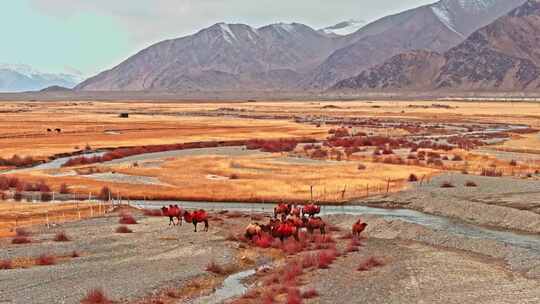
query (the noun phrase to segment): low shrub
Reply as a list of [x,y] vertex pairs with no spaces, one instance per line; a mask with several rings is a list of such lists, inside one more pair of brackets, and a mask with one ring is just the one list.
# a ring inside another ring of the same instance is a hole
[[286,302],[286,304],[300,304],[302,303],[302,299],[300,291],[296,288],[289,288],[287,295]]
[[13,269],[13,265],[11,260],[0,260],[0,270],[4,270]]
[[28,237],[32,234],[29,231],[23,228],[16,228],[15,230],[16,236],[23,237]]
[[94,289],[90,291],[89,291],[86,296],[82,299],[80,303],[83,304],[109,304],[114,303],[109,299],[108,299],[102,289]]
[[363,164],[359,164],[357,168],[359,170],[365,170],[368,168]]
[[64,231],[60,231],[62,232],[59,232],[55,235],[54,240],[56,242],[67,242],[71,240],[68,236]]
[[73,251],[70,255],[71,258],[79,258],[81,256],[79,252],[75,251]]
[[418,177],[414,174],[410,174],[408,180],[410,182],[416,182],[418,181]]
[[477,184],[473,181],[467,181],[465,184],[466,187],[477,187]]
[[124,213],[120,215],[119,224],[126,225],[132,225],[137,224],[137,223],[136,219],[130,214]]
[[359,267],[356,269],[359,271],[368,271],[376,267],[379,267],[384,265],[384,262],[381,260],[377,258],[373,257],[369,257],[360,263]]
[[452,161],[463,161],[463,158],[459,155],[454,155],[452,159]]
[[38,265],[42,266],[55,265],[56,263],[56,257],[53,256],[48,254],[42,254],[36,259],[35,263]]
[[333,250],[325,250],[318,253],[318,268],[322,269],[326,269],[327,268],[333,263],[337,256],[337,252]]
[[207,265],[205,270],[212,273],[220,275],[224,275],[225,273],[225,271],[222,266],[218,265],[216,262],[212,261]]
[[133,231],[126,226],[119,226],[116,230],[115,229],[116,233],[132,233]]
[[229,178],[229,179],[234,180],[238,180],[239,178],[240,177],[236,174],[231,174]]
[[26,244],[31,243],[31,239],[25,236],[17,236],[13,238],[11,242],[13,244]]
[[308,299],[315,298],[319,296],[319,294],[315,289],[311,288],[303,292],[301,296],[303,297],[301,298]]
[[157,209],[144,209],[143,212],[144,215],[147,216],[154,217],[158,217],[162,216],[162,214],[161,210]]
[[456,187],[451,183],[452,182],[446,181],[442,183],[440,187],[443,188],[452,188]]

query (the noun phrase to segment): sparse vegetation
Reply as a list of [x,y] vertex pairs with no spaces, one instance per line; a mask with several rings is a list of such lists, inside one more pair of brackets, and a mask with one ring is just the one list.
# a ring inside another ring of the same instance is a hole
[[111,304],[113,303],[105,294],[102,289],[94,289],[90,291],[89,291],[86,296],[82,299],[80,303],[83,304]]
[[117,234],[118,233],[125,234],[128,233],[132,233],[133,231],[126,226],[120,226],[115,230]]
[[55,235],[54,240],[56,242],[67,242],[71,241],[70,237],[63,231],[62,231],[60,232],[59,232]]

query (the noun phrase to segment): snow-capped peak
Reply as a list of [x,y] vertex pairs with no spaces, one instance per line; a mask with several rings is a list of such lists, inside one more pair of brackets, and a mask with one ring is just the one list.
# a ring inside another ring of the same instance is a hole
[[356,20],[352,19],[347,21],[339,23],[335,25],[320,29],[320,31],[328,35],[336,35],[343,36],[351,34],[357,31],[365,25],[366,25],[366,22],[362,20]]
[[0,63],[0,69],[13,71],[30,78],[34,77],[32,76],[41,74],[39,71],[28,65],[20,64],[6,64]]

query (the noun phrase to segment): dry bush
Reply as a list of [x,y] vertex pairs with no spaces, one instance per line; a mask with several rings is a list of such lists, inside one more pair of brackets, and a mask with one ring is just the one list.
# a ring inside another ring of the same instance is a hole
[[126,225],[132,225],[137,224],[137,222],[135,218],[130,214],[126,213],[124,213],[120,215],[119,224]]
[[26,244],[31,243],[31,239],[25,236],[17,236],[13,238],[11,242],[13,244]]
[[299,289],[295,288],[289,288],[288,292],[287,293],[286,304],[301,304],[302,302],[302,297],[300,292]]
[[368,271],[376,267],[384,266],[384,262],[381,260],[377,258],[373,257],[369,257],[360,263],[359,267],[356,269],[359,271]]
[[231,180],[238,180],[239,178],[240,177],[236,174],[231,174],[229,178]]
[[319,296],[319,293],[314,289],[312,288],[307,290],[302,293],[302,298],[307,299],[315,298]]
[[59,232],[55,235],[54,240],[56,242],[67,242],[71,240],[67,234],[63,231],[62,231],[60,232]]
[[473,181],[467,181],[465,184],[466,187],[477,187],[477,184]]
[[334,250],[325,250],[318,253],[318,268],[323,269],[329,268],[329,266],[333,263],[337,256],[337,252]]
[[446,181],[442,183],[440,187],[443,188],[452,188],[456,187],[451,183],[452,182]]
[[217,262],[211,261],[206,267],[206,271],[219,275],[224,275],[225,273],[225,272],[224,268],[216,263]]
[[70,192],[69,188],[67,184],[63,183],[64,184],[61,184],[59,191],[60,194],[69,194]]
[[154,217],[161,217],[162,215],[162,211],[158,209],[145,209],[144,208],[143,213],[145,216]]
[[75,251],[73,251],[70,255],[71,258],[79,258],[81,256],[79,252]]
[[21,237],[28,237],[32,234],[29,231],[23,228],[16,228],[15,230],[16,236]]
[[126,226],[119,226],[116,230],[115,229],[116,233],[132,233],[133,231]]
[[51,265],[55,265],[56,263],[56,257],[52,255],[48,254],[41,254],[35,261],[36,265],[45,266]]
[[365,170],[368,168],[363,164],[359,164],[357,168],[359,170]]
[[414,174],[410,174],[408,180],[410,182],[416,182],[418,181],[418,177]]
[[452,159],[452,161],[463,161],[463,158],[459,155],[454,155]]
[[109,304],[114,303],[109,299],[108,299],[102,289],[94,289],[90,291],[89,291],[86,296],[82,299],[80,303],[83,304]]
[[11,260],[0,260],[0,270],[4,270],[13,269],[13,265]]

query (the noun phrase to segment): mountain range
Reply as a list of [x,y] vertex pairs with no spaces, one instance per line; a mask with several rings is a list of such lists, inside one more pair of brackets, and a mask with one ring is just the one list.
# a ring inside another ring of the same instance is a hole
[[27,65],[13,64],[0,64],[0,92],[17,92],[41,90],[48,87],[55,86],[59,86],[67,88],[73,88],[82,80],[80,75],[65,73],[60,73],[56,74],[52,73],[43,73]]
[[354,77],[339,82],[331,89],[335,91],[378,90],[390,89],[431,90],[439,89],[469,91],[496,90],[506,91],[521,90],[537,90],[540,86],[540,2],[529,0],[499,19],[475,32],[460,44],[443,53],[420,50],[403,53],[395,56],[383,63],[367,70]]
[[[461,56],[460,52],[451,52],[468,41],[467,37],[477,35],[477,31],[524,4],[527,0],[441,0],[441,1],[382,18],[373,22],[363,25],[361,21],[349,21],[318,30],[299,23],[286,24],[281,23],[255,28],[248,25],[219,23],[188,36],[160,42],[137,53],[115,67],[90,78],[76,86],[75,90],[94,91],[240,91],[252,90],[285,91],[323,91],[329,88],[353,90],[371,86],[362,81],[356,81],[356,77],[366,78],[365,73],[378,73],[373,69],[381,69],[379,79],[394,70],[399,63],[411,66],[409,82],[416,84],[415,76],[428,78],[451,60],[445,56]],[[457,84],[449,73],[460,68],[448,66],[446,74],[442,75],[438,87],[451,87]],[[402,79],[382,80],[372,88],[383,87],[400,83]]]

